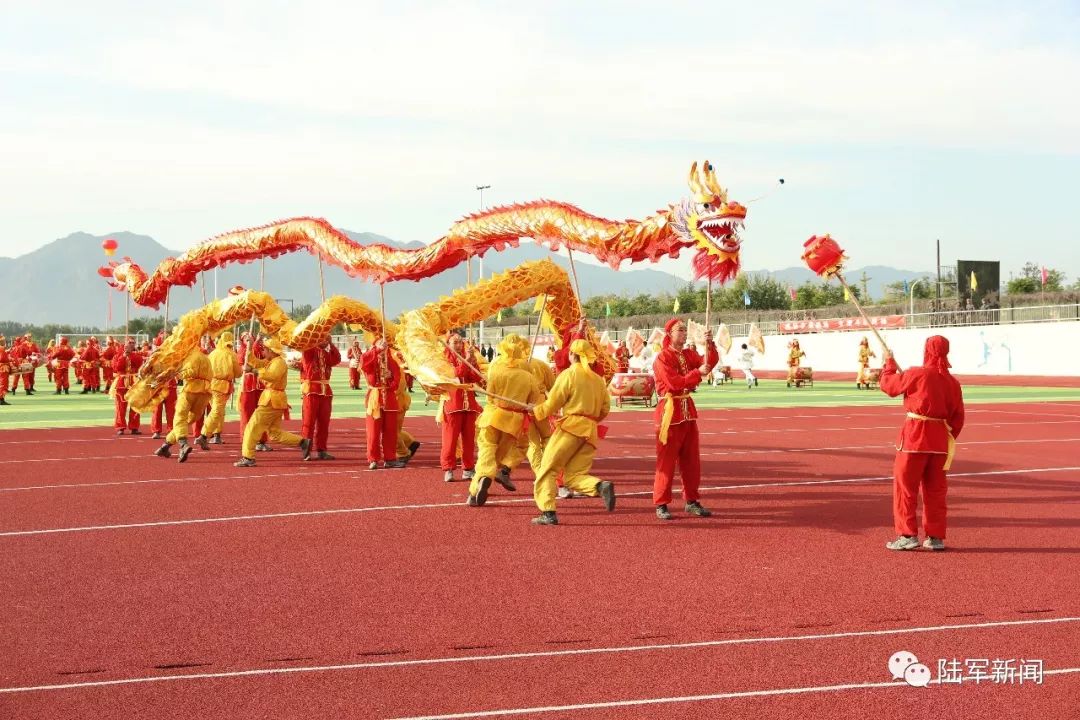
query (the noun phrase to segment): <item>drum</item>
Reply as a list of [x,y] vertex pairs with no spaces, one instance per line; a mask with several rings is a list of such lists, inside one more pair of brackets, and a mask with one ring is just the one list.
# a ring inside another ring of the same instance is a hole
[[796,369],[795,380],[812,380],[813,376],[813,372],[812,367],[805,366],[801,366]]
[[18,374],[27,374],[33,372],[35,366],[31,362],[27,361],[23,361],[22,363],[14,367],[13,373]]
[[615,373],[609,385],[609,391],[620,406],[623,400],[631,400],[642,401],[647,406],[652,406],[655,392],[655,379],[651,374],[639,373]]

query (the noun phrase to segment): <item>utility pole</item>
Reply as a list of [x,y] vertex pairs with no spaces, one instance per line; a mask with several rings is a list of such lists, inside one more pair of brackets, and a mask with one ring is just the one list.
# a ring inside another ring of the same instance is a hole
[[[480,210],[482,213],[484,209],[483,196],[484,189],[490,189],[491,185],[487,184],[488,185],[477,185],[476,188],[480,194]],[[482,318],[479,323],[479,331],[478,346],[483,344],[484,326],[484,322]],[[483,256],[481,255],[479,259],[479,280],[483,280],[483,274],[484,270],[483,265]]]
[[937,280],[935,294],[935,298],[938,303],[939,308],[940,307],[941,293],[941,286],[942,282],[941,277],[940,243],[940,239],[936,239],[936,254]]

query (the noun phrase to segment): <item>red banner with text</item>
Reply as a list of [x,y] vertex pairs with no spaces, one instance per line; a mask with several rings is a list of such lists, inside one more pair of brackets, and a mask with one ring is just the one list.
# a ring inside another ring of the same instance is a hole
[[[783,333],[798,333],[855,330],[865,330],[869,328],[866,322],[860,317],[797,321],[783,321],[778,323],[778,332]],[[906,326],[906,316],[902,315],[883,316],[869,317],[870,323],[873,327],[880,329],[902,328]]]

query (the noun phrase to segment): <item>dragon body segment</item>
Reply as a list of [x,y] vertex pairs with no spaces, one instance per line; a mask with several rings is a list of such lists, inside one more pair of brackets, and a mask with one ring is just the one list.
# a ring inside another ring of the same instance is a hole
[[305,249],[352,275],[380,283],[402,280],[420,280],[443,272],[475,256],[517,245],[521,238],[531,238],[554,249],[562,247],[589,254],[615,268],[623,262],[656,261],[664,257],[677,257],[685,247],[697,250],[693,263],[696,277],[726,282],[738,273],[741,242],[737,233],[745,221],[746,207],[727,199],[727,193],[717,182],[711,165],[707,161],[700,171],[694,162],[688,181],[693,195],[641,220],[614,221],[592,215],[571,204],[542,200],[493,208],[464,218],[452,225],[447,234],[422,249],[404,250],[381,244],[360,245],[322,219],[303,217],[227,233],[207,240],[178,257],[165,259],[150,275],[129,259],[102,269],[116,288],[129,292],[137,304],[156,308],[164,301],[172,285],[192,286],[201,272],[237,262],[243,263]]

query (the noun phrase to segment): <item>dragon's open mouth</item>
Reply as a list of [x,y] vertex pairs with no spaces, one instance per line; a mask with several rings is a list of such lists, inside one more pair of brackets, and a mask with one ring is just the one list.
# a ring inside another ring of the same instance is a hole
[[700,230],[724,252],[732,253],[738,251],[742,242],[738,235],[738,231],[743,228],[744,223],[741,219],[727,218],[713,218],[702,221],[699,226]]

